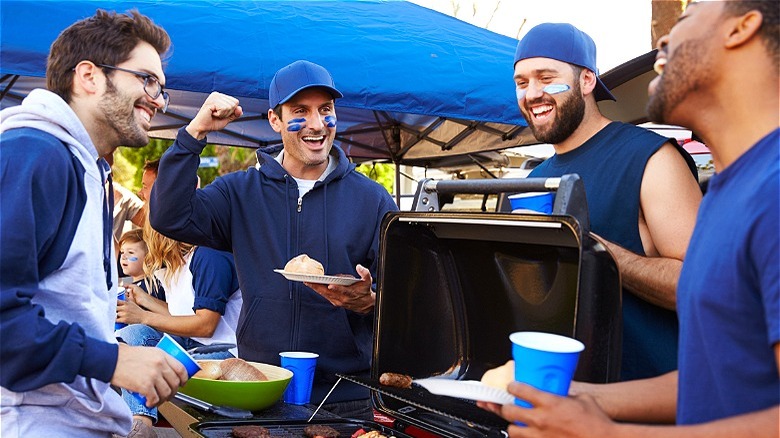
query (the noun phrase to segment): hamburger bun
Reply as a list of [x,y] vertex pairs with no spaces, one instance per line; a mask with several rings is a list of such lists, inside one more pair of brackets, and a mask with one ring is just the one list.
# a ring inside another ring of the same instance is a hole
[[514,371],[515,365],[513,360],[511,360],[499,367],[488,370],[481,379],[481,382],[485,385],[500,389],[505,391],[509,383],[514,380]]
[[221,380],[238,381],[267,381],[268,379],[263,372],[240,358],[230,358],[222,361],[221,364],[222,375]]
[[201,378],[205,379],[218,380],[221,378],[223,373],[221,367],[220,362],[198,362],[201,368],[193,377]]
[[324,275],[324,269],[321,263],[311,258],[307,254],[302,254],[291,259],[285,266],[283,271],[287,272],[300,274],[317,275]]

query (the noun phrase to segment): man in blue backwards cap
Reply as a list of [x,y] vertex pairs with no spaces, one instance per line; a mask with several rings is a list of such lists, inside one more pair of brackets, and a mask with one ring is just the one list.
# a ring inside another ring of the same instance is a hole
[[[386,189],[357,172],[341,149],[333,144],[337,126],[335,99],[342,97],[327,69],[307,61],[297,61],[279,70],[270,83],[268,119],[273,129],[282,135],[283,149],[276,158],[258,150],[256,167],[217,178],[211,185],[196,190],[196,172],[207,134],[220,129],[243,114],[237,98],[213,92],[188,126],[180,130],[176,142],[161,158],[158,177],[151,192],[150,219],[154,228],[174,239],[233,252],[244,302],[237,330],[239,358],[279,365],[279,352],[295,350],[318,353],[311,403],[319,403],[337,380],[335,373],[369,376],[372,346],[375,293],[371,290],[378,263],[379,226],[385,213],[397,209]],[[349,286],[292,282],[274,271],[302,253],[322,263],[326,274],[357,273],[361,280]],[[340,385],[332,392],[323,408],[345,417],[373,419],[368,391],[355,385]]]
[[621,378],[625,380],[655,376],[676,369],[678,331],[675,290],[685,252],[692,233],[701,196],[692,159],[672,140],[633,125],[611,121],[601,114],[596,101],[616,99],[597,76],[595,44],[589,36],[570,24],[545,23],[532,28],[519,42],[515,54],[514,77],[519,108],[537,140],[554,145],[555,154],[532,171],[530,177],[555,177],[571,173],[580,174],[585,186],[592,231],[600,237],[615,256],[626,292],[623,296],[623,357]]

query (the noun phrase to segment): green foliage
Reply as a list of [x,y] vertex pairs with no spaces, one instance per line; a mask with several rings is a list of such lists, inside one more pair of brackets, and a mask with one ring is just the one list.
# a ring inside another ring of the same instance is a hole
[[395,167],[393,164],[379,163],[368,163],[357,166],[356,170],[381,184],[389,193],[393,193],[395,174]]
[[[114,180],[134,192],[140,191],[144,164],[148,161],[159,159],[166,150],[173,144],[172,140],[152,138],[147,146],[139,148],[120,147],[114,154],[114,163],[112,167]],[[220,157],[220,168],[198,168],[198,174],[201,180],[201,187],[211,183],[221,172],[223,157]],[[208,144],[200,156],[218,156],[217,150],[218,146]],[[247,154],[253,154],[255,150],[244,148],[228,148],[236,151],[235,156],[244,159]],[[230,154],[226,159],[230,160]]]
[[[160,158],[165,151],[174,142],[171,140],[152,138],[146,147],[138,148],[119,147],[114,155],[114,180],[134,192],[140,191],[141,186],[142,170],[145,163]],[[201,180],[201,187],[208,185],[217,177],[223,174],[247,168],[255,162],[255,150],[251,148],[218,146],[209,143],[200,155],[203,157],[211,157],[215,156],[219,158],[219,168],[198,168],[198,174]],[[393,193],[395,170],[394,165],[383,163],[370,163],[358,165],[357,170],[382,185],[389,193]]]
[[174,142],[171,140],[152,138],[147,146],[139,148],[134,148],[122,147],[118,148],[114,154],[114,165],[111,167],[114,172],[114,180],[134,192],[140,190],[141,186],[142,170],[145,163],[160,158],[163,153]]
[[[220,166],[215,168],[199,168],[197,172],[200,179],[201,187],[204,187],[214,181],[220,174]],[[210,157],[216,155],[215,150],[215,145],[209,143],[204,149],[201,154],[202,157]]]

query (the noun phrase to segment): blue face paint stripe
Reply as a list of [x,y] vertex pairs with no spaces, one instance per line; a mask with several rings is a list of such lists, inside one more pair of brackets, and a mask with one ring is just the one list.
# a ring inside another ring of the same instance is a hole
[[139,260],[138,259],[137,257],[130,257],[126,259],[131,262],[135,262]]
[[288,126],[287,128],[288,132],[295,132],[299,131],[305,126],[306,120],[305,118],[295,118],[297,119],[292,119],[288,122]]
[[[542,88],[542,92],[553,95],[554,94],[558,94],[569,90],[572,88],[566,84],[551,84]],[[524,99],[527,92],[527,88],[523,89],[516,87],[516,92],[517,100],[521,100]]]
[[325,116],[324,120],[327,127],[329,128],[333,128],[336,126],[336,122],[337,120],[335,116],[329,115],[330,116]]

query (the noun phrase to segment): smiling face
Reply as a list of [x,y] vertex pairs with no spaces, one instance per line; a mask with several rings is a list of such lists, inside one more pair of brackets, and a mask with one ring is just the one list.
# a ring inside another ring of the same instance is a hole
[[687,110],[683,105],[687,99],[701,93],[706,93],[716,81],[717,66],[719,61],[716,50],[709,50],[717,41],[716,36],[718,21],[723,5],[719,2],[697,2],[691,4],[681,16],[668,35],[659,40],[660,49],[656,57],[656,71],[660,73],[650,84],[648,90],[650,97],[647,109],[650,119],[659,123],[686,125],[691,117],[695,117],[696,111]]
[[578,79],[575,75],[576,69],[564,62],[546,58],[529,58],[516,62],[514,79],[517,90],[519,108],[537,140],[545,143],[558,144],[570,137],[584,119],[585,105]]
[[[162,95],[153,100],[144,89],[144,80],[136,75],[123,71],[105,69],[106,79],[105,90],[97,105],[98,126],[101,126],[102,135],[116,145],[135,147],[145,146],[149,141],[148,132],[151,127],[151,120],[157,110],[163,108],[164,102]],[[162,85],[166,82],[162,69],[160,56],[151,45],[141,41],[131,53],[127,61],[120,63],[116,67],[150,74],[156,77]]]
[[123,243],[120,249],[120,263],[125,274],[130,276],[135,280],[137,280],[144,276],[143,263],[147,252],[147,248],[145,242],[128,242]]
[[328,158],[336,133],[336,115],[333,96],[322,88],[308,88],[300,92],[281,106],[281,117],[269,109],[269,121],[274,130],[281,134],[284,147],[283,167],[295,177],[305,179],[317,179],[327,167]]

